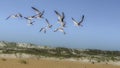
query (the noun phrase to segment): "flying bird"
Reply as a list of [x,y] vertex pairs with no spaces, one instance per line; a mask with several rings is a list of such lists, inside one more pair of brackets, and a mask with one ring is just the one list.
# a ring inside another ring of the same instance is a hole
[[39,18],[38,19],[40,18],[44,18],[43,15],[45,11],[40,12],[37,8],[33,7],[31,7],[35,12],[36,13],[35,18]]
[[46,27],[43,27],[40,29],[40,33],[42,30],[45,34],[46,32]]
[[55,12],[58,17],[58,21],[61,22],[63,22],[65,17],[64,13],[62,11],[62,15],[55,10],[54,12]]
[[58,22],[60,23],[61,27],[66,27],[66,22],[64,21],[65,17],[64,13],[62,11],[62,15],[55,10],[54,12],[55,12],[58,17]]
[[64,33],[65,35],[66,33],[62,27],[60,27],[54,30],[54,32],[55,32],[59,31]]
[[73,17],[72,20],[76,27],[77,26],[82,26],[81,23],[82,23],[84,19],[84,15],[82,15],[82,18],[80,22],[77,22]]
[[35,18],[39,19],[44,18],[43,15],[45,11],[41,11],[43,12],[41,14],[37,14],[36,13]]
[[36,22],[31,20],[35,17],[31,16],[28,16],[30,17],[24,17],[28,22],[28,24],[33,25],[34,22]]
[[18,14],[13,14],[8,16],[6,19],[7,20],[10,18],[18,18],[18,17],[22,18],[23,17],[21,13],[16,13]]
[[47,24],[47,28],[52,28],[52,26],[47,19],[45,19]]
[[46,32],[46,30],[50,28],[52,28],[52,26],[47,19],[45,19],[47,26],[41,28],[40,31],[41,32],[42,30],[45,34]]

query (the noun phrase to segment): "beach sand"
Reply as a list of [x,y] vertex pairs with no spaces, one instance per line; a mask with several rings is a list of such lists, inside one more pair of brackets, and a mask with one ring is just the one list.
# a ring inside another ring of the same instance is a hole
[[[72,61],[60,60],[46,59],[37,59],[33,58],[25,59],[17,59],[13,58],[15,59],[10,59],[6,58],[6,60],[2,58],[0,58],[0,68],[120,68],[120,66],[105,64],[95,64],[80,62],[76,61]],[[21,60],[23,60],[27,62],[26,64],[22,63],[21,64]]]

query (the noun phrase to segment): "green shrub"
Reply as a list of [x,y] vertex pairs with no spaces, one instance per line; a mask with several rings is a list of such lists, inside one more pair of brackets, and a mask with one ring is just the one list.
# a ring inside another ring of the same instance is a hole
[[20,63],[22,64],[26,64],[29,63],[25,60],[20,60]]

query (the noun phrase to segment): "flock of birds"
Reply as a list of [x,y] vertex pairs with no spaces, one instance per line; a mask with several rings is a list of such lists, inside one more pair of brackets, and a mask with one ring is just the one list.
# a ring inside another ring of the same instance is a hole
[[[37,9],[38,8],[32,7],[31,8],[35,11],[35,15],[26,17],[22,17],[24,16],[20,13],[13,14],[8,16],[6,19],[7,20],[10,18],[23,18],[27,20],[28,22],[28,24],[33,25],[34,22],[36,22],[32,20],[35,19],[45,19],[47,25],[46,26],[41,28],[40,31],[41,32],[42,30],[45,34],[46,32],[46,30],[51,28],[54,26],[50,24],[48,20],[49,19],[44,18],[43,16],[45,11],[42,11],[42,12]],[[64,30],[65,26],[66,28],[66,23],[64,19],[65,19],[65,16],[63,11],[61,14],[57,11],[56,10],[54,11],[58,18],[58,20],[57,20],[60,25],[60,27],[59,27],[53,31],[55,32],[60,31],[64,33],[62,34],[66,34],[66,32]],[[71,18],[74,24],[74,25],[78,27],[78,26],[82,26],[82,24],[80,23],[82,23],[84,19],[84,15],[82,15],[82,18],[79,22],[77,21],[73,18]]]

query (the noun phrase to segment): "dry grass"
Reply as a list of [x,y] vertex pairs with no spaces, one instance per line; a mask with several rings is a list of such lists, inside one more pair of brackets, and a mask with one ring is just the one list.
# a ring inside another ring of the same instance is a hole
[[[0,68],[120,68],[120,66],[116,66],[107,64],[98,64],[84,63],[77,62],[67,61],[60,60],[62,61],[60,61],[44,59],[36,60],[38,59],[7,59],[7,61],[5,62],[1,60],[0,61]],[[23,62],[23,63],[22,65],[19,61]],[[25,60],[25,63],[28,63],[26,64],[24,64],[24,63]]]

